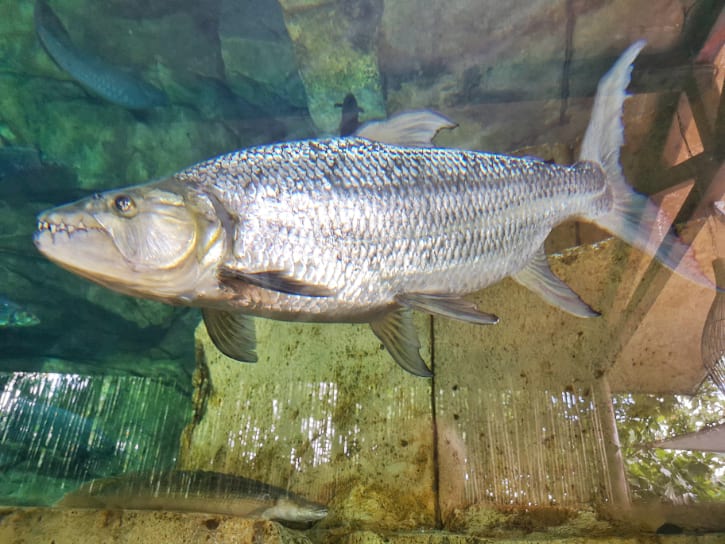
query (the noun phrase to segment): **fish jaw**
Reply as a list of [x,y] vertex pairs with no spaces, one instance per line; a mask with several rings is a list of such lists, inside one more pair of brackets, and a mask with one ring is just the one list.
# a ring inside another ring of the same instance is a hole
[[217,288],[214,270],[224,251],[225,232],[210,203],[204,201],[202,196],[192,195],[182,187],[176,187],[167,181],[104,192],[39,214],[34,243],[41,253],[55,263],[85,278],[122,293],[177,304],[187,304]]
[[34,243],[42,254],[58,265],[84,277],[98,281],[104,280],[111,282],[124,271],[131,272],[131,267],[124,267],[127,261],[118,259],[117,250],[109,233],[90,215],[63,207],[41,214],[38,218],[37,230],[34,236]]

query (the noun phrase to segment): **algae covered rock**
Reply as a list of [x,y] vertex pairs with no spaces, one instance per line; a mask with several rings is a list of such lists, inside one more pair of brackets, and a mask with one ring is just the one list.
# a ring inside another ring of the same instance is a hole
[[[249,96],[237,96],[225,81],[224,61],[218,35],[219,3],[205,3],[202,9],[198,3],[188,2],[174,10],[162,10],[153,18],[147,18],[142,10],[104,8],[102,4],[79,0],[51,6],[76,49],[102,63],[121,68],[163,90],[169,97],[171,103],[139,114],[102,100],[79,85],[70,74],[60,69],[43,50],[35,36],[32,5],[2,6],[6,28],[0,35],[0,51],[13,70],[0,78],[2,93],[1,124],[18,140],[12,143],[36,147],[47,160],[72,167],[82,187],[97,189],[138,182],[173,172],[196,161],[250,143],[243,140],[251,135],[255,142],[264,141],[266,135],[283,136],[286,131],[274,122],[237,126],[240,117],[259,117],[284,111],[282,102],[274,102],[265,110],[259,110],[259,103],[269,102],[267,89],[252,85]],[[304,108],[298,98],[295,107]]]
[[3,292],[21,294],[18,301],[39,315],[40,326],[2,337],[4,367],[31,370],[52,368],[59,371],[103,371],[157,375],[160,368],[170,379],[188,383],[187,362],[193,362],[193,323],[188,322],[189,310],[124,296],[79,279],[39,257],[31,241],[38,212],[105,188],[118,187],[167,175],[194,162],[247,144],[286,136],[286,124],[262,119],[249,122],[239,116],[246,115],[224,83],[224,66],[217,31],[220,3],[179,1],[172,4],[74,2],[48,2],[75,48],[83,54],[122,68],[166,91],[171,104],[136,113],[92,94],[52,61],[35,36],[32,2],[7,2],[0,4],[0,56],[6,69],[0,76],[0,207],[7,212],[0,218]]
[[249,101],[256,100],[262,113],[305,110],[307,106],[307,96],[299,75],[296,56],[285,26],[281,8],[278,3],[261,0],[240,3],[233,0],[224,0],[221,5],[219,31],[219,36],[226,80],[235,93]]
[[713,22],[720,9],[713,3],[658,1],[652,4],[622,0],[608,2],[522,1],[514,2],[455,0],[451,2],[435,0],[430,2],[386,2],[380,25],[377,51],[379,71],[385,84],[386,107],[390,113],[411,108],[434,108],[462,124],[456,134],[442,140],[444,144],[491,151],[509,151],[523,146],[557,141],[572,143],[582,134],[588,121],[590,102],[599,78],[611,65],[617,54],[638,38],[647,38],[648,47],[640,61],[647,55],[667,52],[673,67],[679,54],[685,63],[682,45],[694,25],[687,19]]
[[281,0],[288,32],[293,43],[299,68],[308,98],[309,113],[321,132],[336,133],[341,113],[334,107],[349,93],[353,93],[368,118],[385,117],[386,111],[375,46],[383,4],[382,0],[365,0],[361,2],[309,2],[293,0]]
[[187,543],[210,542],[231,542],[241,544],[311,544],[312,540],[306,534],[286,528],[275,522],[199,513],[156,512],[142,511],[118,511],[83,509],[70,510],[30,508],[11,511],[5,510],[0,521],[0,539],[4,542],[38,541],[62,544],[84,541],[89,542],[172,542]]

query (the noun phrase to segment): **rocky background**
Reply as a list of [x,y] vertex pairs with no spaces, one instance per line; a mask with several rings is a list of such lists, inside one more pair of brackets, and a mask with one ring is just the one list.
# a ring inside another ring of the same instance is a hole
[[163,377],[190,389],[189,374],[194,365],[193,328],[199,318],[195,312],[117,295],[65,272],[47,262],[35,250],[31,240],[37,212],[101,189],[136,183],[169,174],[196,161],[242,146],[314,134],[306,112],[306,97],[279,5],[269,2],[126,2],[57,2],[52,4],[79,50],[90,51],[111,64],[125,67],[166,91],[171,105],[135,113],[91,95],[54,64],[35,38],[32,2],[0,1],[0,191],[0,293],[34,313],[41,323],[33,327],[5,327],[0,336],[1,369],[119,373]]

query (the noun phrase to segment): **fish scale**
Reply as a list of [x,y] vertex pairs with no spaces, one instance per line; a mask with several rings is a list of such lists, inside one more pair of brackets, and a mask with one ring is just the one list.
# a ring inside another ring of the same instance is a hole
[[[311,301],[292,296],[277,298],[261,311],[288,311],[295,306],[323,314],[343,304],[347,311],[376,310],[392,304],[395,293],[424,290],[458,294],[477,290],[519,270],[526,264],[554,225],[571,216],[597,216],[611,209],[602,170],[596,165],[585,163],[571,167],[551,165],[538,160],[435,148],[406,149],[355,138],[322,140],[267,146],[205,163],[184,172],[183,177],[212,192],[227,209],[238,217],[235,254],[228,264],[254,270],[287,269],[303,261],[306,274],[300,279],[313,284],[325,284],[338,292],[334,298]],[[338,261],[358,263],[358,270],[340,269],[336,275],[329,274],[333,253]],[[360,286],[376,285],[377,301]],[[250,260],[249,247],[266,248]],[[262,188],[271,186],[277,189],[270,197]],[[355,171],[374,172],[361,177],[350,174]],[[252,225],[243,218],[248,215],[257,219]],[[487,271],[480,270],[480,261],[487,261]],[[250,198],[240,198],[240,186]],[[289,248],[305,248],[290,254]]]

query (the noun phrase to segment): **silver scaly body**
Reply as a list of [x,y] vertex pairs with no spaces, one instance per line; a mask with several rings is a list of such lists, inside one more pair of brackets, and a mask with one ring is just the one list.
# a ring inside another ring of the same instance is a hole
[[225,208],[233,225],[233,244],[226,265],[248,271],[283,270],[299,281],[328,288],[335,295],[327,297],[302,297],[254,287],[239,292],[234,304],[255,315],[289,320],[366,322],[388,310],[401,292],[460,294],[472,293],[520,271],[529,263],[554,225],[574,216],[598,217],[611,211],[612,199],[601,167],[590,162],[563,167],[534,159],[439,148],[410,148],[388,145],[359,138],[303,141],[266,146],[232,153],[200,164],[176,175],[176,179],[212,196]]

